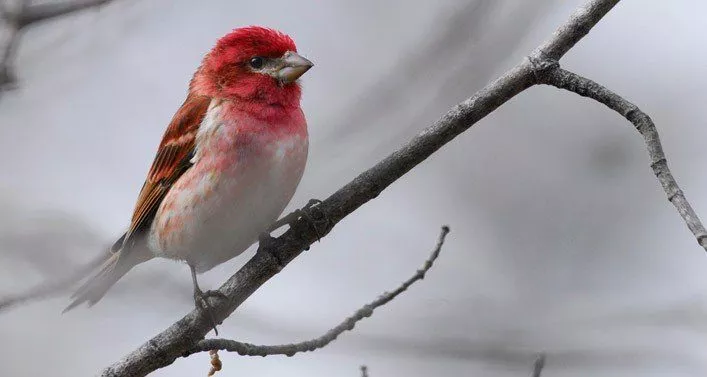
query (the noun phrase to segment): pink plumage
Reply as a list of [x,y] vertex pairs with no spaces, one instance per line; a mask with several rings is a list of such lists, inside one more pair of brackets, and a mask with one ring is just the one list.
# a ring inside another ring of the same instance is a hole
[[298,54],[293,40],[281,32],[262,27],[253,26],[237,29],[221,38],[203,60],[190,83],[187,98],[175,115],[166,130],[147,178],[138,198],[128,231],[113,247],[113,254],[96,274],[87,281],[74,295],[74,300],[67,310],[83,302],[95,304],[111,286],[134,266],[156,256],[185,261],[193,270],[195,295],[203,295],[198,287],[194,273],[205,271],[242,253],[277,219],[291,199],[302,176],[307,159],[308,141],[306,121],[300,106],[301,90],[297,81],[313,64]]
[[307,156],[307,131],[304,117],[299,109],[280,113],[276,123],[263,121],[243,111],[230,108],[228,104],[214,103],[209,109],[197,137],[196,162],[172,187],[163,200],[150,229],[148,246],[155,255],[173,259],[185,260],[201,272],[232,258],[250,246],[265,229],[276,220],[293,195],[304,170]]

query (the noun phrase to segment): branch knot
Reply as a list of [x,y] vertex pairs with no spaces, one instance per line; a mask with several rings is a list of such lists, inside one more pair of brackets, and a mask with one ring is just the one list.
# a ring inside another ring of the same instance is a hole
[[553,71],[560,67],[560,62],[556,60],[548,57],[543,52],[538,50],[533,53],[527,57],[531,65],[533,74],[535,78],[537,84],[544,84],[544,77]]

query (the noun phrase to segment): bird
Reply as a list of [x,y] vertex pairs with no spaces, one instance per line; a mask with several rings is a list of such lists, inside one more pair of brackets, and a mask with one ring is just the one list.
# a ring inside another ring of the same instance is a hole
[[208,296],[221,294],[216,291],[201,291],[196,276],[239,255],[255,242],[281,214],[292,198],[305,170],[309,144],[306,118],[300,104],[301,94],[300,77],[312,67],[313,63],[299,54],[292,38],[280,31],[262,26],[248,26],[235,29],[219,39],[210,51],[206,53],[190,81],[186,98],[167,126],[137,200],[127,231],[113,244],[105,260],[73,294],[65,312],[85,302],[90,307],[99,301],[113,285],[135,266],[155,258],[165,258],[185,262],[190,267],[196,306],[208,305]]

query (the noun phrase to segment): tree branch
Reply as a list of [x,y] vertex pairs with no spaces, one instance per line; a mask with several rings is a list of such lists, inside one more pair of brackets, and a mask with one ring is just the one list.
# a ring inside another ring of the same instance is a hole
[[532,377],[541,377],[543,369],[544,369],[546,361],[546,355],[544,354],[540,354],[536,360],[535,359],[533,370]]
[[32,4],[27,0],[23,0],[20,5],[18,10],[12,11],[8,9],[5,3],[0,0],[0,17],[7,25],[9,34],[2,49],[3,53],[0,59],[0,93],[4,90],[12,87],[16,83],[16,78],[12,69],[12,61],[14,58],[22,31],[28,27],[37,23],[108,3],[113,0],[77,0],[69,2]]
[[292,356],[297,353],[313,351],[324,347],[333,341],[343,332],[353,330],[357,322],[372,315],[375,309],[386,304],[408,289],[411,285],[420,280],[424,279],[426,273],[433,265],[440,253],[446,237],[450,230],[448,226],[443,226],[435,248],[421,269],[417,270],[415,274],[391,292],[386,292],[372,302],[362,307],[352,315],[320,337],[308,341],[292,344],[269,346],[255,345],[227,339],[207,339],[199,341],[194,348],[182,355],[186,357],[194,353],[215,350],[223,350],[237,353],[243,356],[257,356],[280,355]]
[[570,17],[570,19],[558,28],[549,39],[536,49],[533,55],[541,54],[550,59],[558,61],[578,42],[591,30],[593,26],[601,20],[620,0],[592,0],[579,7]]
[[18,44],[21,32],[14,24],[8,24],[8,34],[5,41],[5,44],[2,49],[2,55],[0,58],[0,93],[5,90],[12,87],[16,82],[16,78],[12,68],[12,59],[14,58],[16,49]]
[[[256,290],[279,271],[319,237],[328,234],[339,221],[365,203],[379,195],[383,190],[447,143],[516,95],[537,83],[536,71],[528,58],[524,60],[478,92],[474,96],[455,106],[431,126],[423,131],[402,147],[337,191],[317,206],[305,210],[311,218],[316,220],[316,232],[305,219],[298,220],[287,232],[265,245],[259,245],[258,253],[219,288],[229,299],[211,299],[212,311],[217,322],[222,322]],[[194,310],[181,319],[102,372],[102,376],[143,376],[169,364],[199,343],[211,329],[212,325],[208,317],[202,311]],[[574,46],[619,0],[591,0],[568,20],[534,55],[544,55],[559,58]]]
[[[16,24],[18,30],[39,22],[48,20],[89,8],[99,6],[109,2],[112,0],[76,0],[57,3],[51,3],[29,4],[23,7],[21,11],[16,13],[11,17],[11,21]],[[6,11],[5,16],[13,14]]]
[[666,194],[668,199],[675,207],[687,226],[701,246],[707,251],[707,232],[670,171],[656,127],[651,118],[632,103],[601,85],[593,81],[561,68],[557,62],[550,60],[534,63],[541,68],[538,75],[541,83],[554,86],[595,100],[615,111],[632,123],[643,138],[649,155],[651,168]]

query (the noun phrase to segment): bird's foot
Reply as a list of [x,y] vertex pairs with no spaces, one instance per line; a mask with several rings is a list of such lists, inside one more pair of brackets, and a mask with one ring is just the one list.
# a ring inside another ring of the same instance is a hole
[[[259,242],[258,253],[266,252],[271,257],[275,260],[279,272],[283,269],[285,264],[278,255],[272,252],[272,244],[275,239],[269,234],[273,231],[287,224],[291,229],[295,229],[297,222],[300,218],[304,219],[307,224],[315,233],[317,237],[317,241],[320,241],[322,234],[319,227],[323,222],[325,226],[328,226],[329,220],[324,212],[317,207],[323,201],[316,199],[310,199],[308,203],[301,209],[297,209],[286,215],[274,223],[264,232],[259,235]],[[303,249],[309,251],[309,245]]]
[[228,299],[228,296],[224,293],[219,290],[207,290],[209,291],[202,292],[202,297],[205,299],[211,298],[224,299],[224,300]]
[[[301,209],[296,209],[277,221],[268,229],[268,233],[273,231],[285,225],[291,226],[289,227],[294,229],[294,224],[301,218],[305,220],[309,226],[313,229],[317,237],[317,241],[320,241],[323,235],[320,231],[319,225],[324,221],[324,225],[328,225],[329,220],[323,212],[316,207],[322,203],[322,200],[314,199],[310,199],[308,203]],[[304,249],[308,251],[308,247]]]
[[194,294],[194,299],[195,305],[197,309],[206,311],[210,319],[215,335],[218,335],[217,325],[215,317],[213,312],[213,308],[209,302],[208,299],[212,297],[222,299],[227,299],[227,296],[223,293],[217,290],[209,290],[204,292],[199,289],[195,289]]

